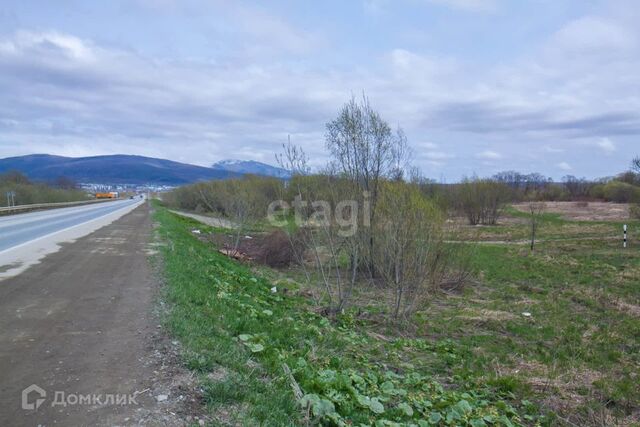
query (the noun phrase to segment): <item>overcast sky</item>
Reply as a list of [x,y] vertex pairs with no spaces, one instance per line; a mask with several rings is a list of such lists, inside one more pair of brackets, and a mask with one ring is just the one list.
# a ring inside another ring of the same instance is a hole
[[345,101],[363,91],[388,122],[403,127],[415,152],[414,161],[428,177],[453,181],[470,174],[489,175],[501,170],[535,171],[557,178],[567,174],[591,177],[612,175],[628,168],[632,155],[640,153],[640,12],[637,0],[440,0],[226,1],[206,0],[52,1],[3,0],[0,4],[0,157],[39,153],[79,156],[121,153],[145,155],[204,165],[223,159],[254,159],[274,164],[274,155],[290,133],[292,141],[304,147],[317,166],[325,161],[324,128]]

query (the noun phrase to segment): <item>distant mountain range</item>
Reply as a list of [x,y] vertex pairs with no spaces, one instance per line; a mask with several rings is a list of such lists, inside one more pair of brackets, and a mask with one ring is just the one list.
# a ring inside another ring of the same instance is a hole
[[212,168],[224,170],[244,174],[251,174],[276,177],[281,178],[290,178],[290,172],[282,168],[255,161],[229,160],[223,160],[212,165]]
[[228,160],[216,163],[211,167],[204,167],[162,159],[131,155],[112,155],[74,158],[44,154],[30,155],[0,159],[0,173],[12,170],[20,171],[31,179],[41,181],[52,181],[60,177],[67,177],[79,183],[112,184],[163,185],[176,186],[201,181],[239,177],[245,174],[253,174],[286,178],[290,175],[286,170],[255,161],[244,161]]
[[22,156],[0,159],[0,173],[12,170],[20,171],[33,180],[50,181],[63,176],[80,183],[115,184],[138,184],[167,185],[175,186],[199,181],[237,177],[242,174],[224,170],[198,166],[161,159],[129,155],[113,155],[73,158],[43,154]]

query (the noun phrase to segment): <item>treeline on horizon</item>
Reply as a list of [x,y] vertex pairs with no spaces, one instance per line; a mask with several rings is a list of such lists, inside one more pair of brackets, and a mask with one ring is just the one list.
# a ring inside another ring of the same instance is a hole
[[[51,182],[36,182],[32,181],[25,175],[17,171],[8,171],[0,175],[0,207],[7,207],[10,199],[17,205],[24,205],[42,203],[54,203],[80,201],[88,199],[88,195],[83,191],[77,188],[77,184],[68,178],[61,177]],[[6,197],[9,192],[15,193],[13,197]]]
[[[489,178],[469,177],[457,183],[440,183],[433,180],[423,178],[418,175],[387,177],[389,181],[401,182],[419,189],[424,196],[435,201],[438,206],[450,215],[465,215],[464,206],[473,197],[479,197],[484,194],[495,198],[497,203],[514,203],[532,201],[569,201],[584,202],[595,201],[640,204],[640,174],[630,170],[613,177],[591,180],[568,175],[558,182],[539,173],[523,174],[516,171],[507,171],[498,173]],[[311,174],[298,174],[286,181],[277,178],[247,175],[242,178],[202,182],[179,187],[164,196],[165,202],[176,208],[199,212],[210,212],[232,217],[234,213],[224,207],[229,205],[228,198],[249,197],[256,215],[265,214],[269,203],[282,197],[286,200],[293,200],[300,185],[314,187],[318,196],[322,197],[322,189],[328,178],[329,172],[324,171]],[[323,200],[329,200],[328,189]],[[340,175],[331,178],[340,181]]]

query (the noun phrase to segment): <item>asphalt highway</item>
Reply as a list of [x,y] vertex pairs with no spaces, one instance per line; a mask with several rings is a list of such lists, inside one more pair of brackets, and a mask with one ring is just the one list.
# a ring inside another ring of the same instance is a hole
[[[0,426],[107,426],[144,425],[165,426],[186,424],[139,421],[136,417],[143,417],[167,407],[157,402],[150,391],[157,380],[154,371],[161,371],[151,349],[158,321],[152,315],[152,297],[156,284],[148,260],[152,227],[149,204],[139,200],[112,201],[103,205],[18,215],[13,218],[3,218],[2,232],[13,232],[10,239],[3,236],[4,245],[17,243],[58,230],[120,208],[131,210],[119,218],[82,237],[63,242],[57,251],[50,253],[21,273],[0,282]],[[33,246],[50,238],[45,237],[0,254],[0,267],[7,254],[26,248],[33,252]],[[114,396],[135,396],[135,403],[117,404]],[[80,402],[76,396],[101,396],[99,401]],[[71,401],[61,398],[62,394],[75,397]],[[87,227],[81,223],[75,229]],[[170,393],[164,389],[156,393]],[[100,223],[101,217],[91,223]]]
[[102,217],[141,202],[140,198],[101,203],[97,205],[86,205],[74,207],[62,208],[0,217],[0,253],[23,244]]

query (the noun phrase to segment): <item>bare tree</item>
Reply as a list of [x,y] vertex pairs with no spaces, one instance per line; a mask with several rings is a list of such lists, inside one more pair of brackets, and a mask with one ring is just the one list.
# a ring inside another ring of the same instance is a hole
[[638,173],[640,173],[640,156],[638,156],[634,158],[632,162],[632,169]]
[[516,171],[509,170],[497,173],[493,175],[493,179],[497,181],[505,184],[511,188],[515,190],[521,189],[526,181],[526,176]]
[[[309,172],[308,159],[305,153],[300,147],[293,145],[289,139],[287,144],[283,145],[283,153],[275,156],[279,165],[292,172],[291,190],[295,196],[294,202],[296,227],[288,227],[287,234],[296,260],[303,270],[308,283],[320,280],[323,289],[328,313],[333,314],[342,312],[348,305],[357,278],[355,270],[359,264],[358,245],[354,244],[354,235],[341,233],[341,219],[332,217],[331,206],[337,206],[348,191],[345,185],[346,180],[336,174],[329,168],[319,175],[311,177],[306,176]],[[340,260],[346,247],[353,258],[350,273],[344,271]],[[313,267],[313,272],[306,266],[310,260]],[[323,189],[320,195],[319,187]],[[349,212],[352,216],[355,212]]]
[[[364,220],[371,224],[375,223],[381,180],[385,178],[397,178],[408,162],[410,155],[406,137],[402,129],[398,127],[395,133],[391,128],[371,106],[367,98],[364,94],[360,102],[354,97],[342,107],[337,118],[326,124],[326,146],[333,158],[335,169],[352,184],[351,196],[360,202],[365,203],[364,197],[368,197],[369,217]],[[361,228],[359,232],[363,245],[359,258],[367,262],[370,272],[374,273],[372,258],[374,247],[374,236],[369,229]]]
[[563,177],[564,186],[572,200],[580,199],[588,196],[589,191],[590,187],[590,183],[584,178],[577,178],[571,175],[568,175]]
[[529,214],[530,234],[530,250],[534,251],[536,235],[544,213],[546,209],[546,204],[543,202],[534,201],[530,201],[528,207]]
[[212,181],[207,183],[199,183],[195,184],[194,188],[199,198],[199,202],[202,202],[207,209],[211,212],[216,213],[216,212],[224,214],[223,210],[224,208],[221,202],[220,197],[220,192],[218,189],[219,187],[216,182]]
[[280,167],[288,171],[293,175],[308,175],[310,172],[310,168],[308,164],[308,157],[302,148],[291,143],[290,135],[289,134],[287,144],[283,144],[283,153],[277,154],[275,156],[276,160]]

